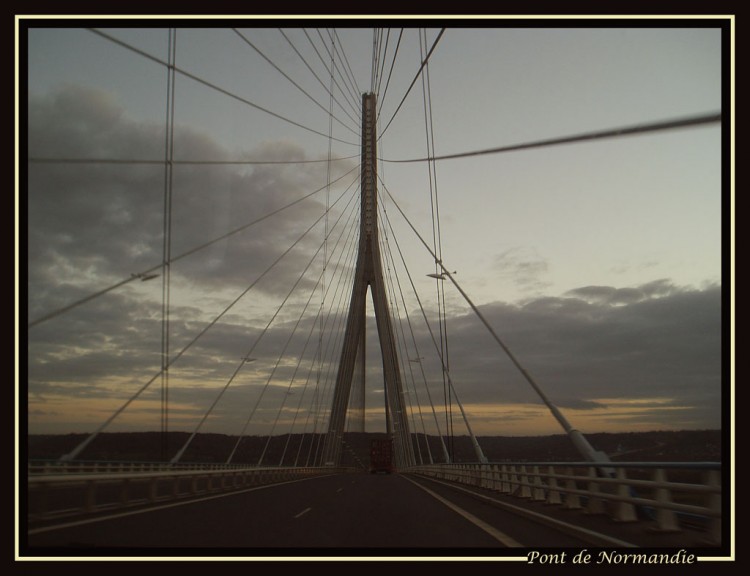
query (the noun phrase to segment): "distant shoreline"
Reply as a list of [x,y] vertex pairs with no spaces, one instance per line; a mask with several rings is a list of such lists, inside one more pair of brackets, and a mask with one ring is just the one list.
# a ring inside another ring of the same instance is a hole
[[[621,433],[593,433],[586,436],[594,447],[607,453],[613,461],[722,461],[722,430],[685,430]],[[239,436],[210,433],[196,434],[183,456],[183,462],[224,462],[236,446],[233,462],[256,464],[261,458],[268,465],[288,465],[313,458],[321,434],[285,434],[273,436],[244,436],[238,444]],[[78,460],[164,461],[170,459],[190,438],[189,432],[169,432],[166,436],[159,432],[110,432],[101,434],[78,456]],[[485,456],[491,461],[581,461],[580,456],[565,433],[545,436],[477,436]],[[71,451],[90,435],[85,433],[28,435],[22,454],[29,460],[56,459]],[[419,434],[415,452],[417,459],[442,461],[443,443],[455,462],[475,462],[476,458],[469,436],[445,437],[442,445],[439,436]],[[357,459],[367,458],[370,439],[384,437],[385,433],[352,433],[344,434],[343,464],[355,464]]]

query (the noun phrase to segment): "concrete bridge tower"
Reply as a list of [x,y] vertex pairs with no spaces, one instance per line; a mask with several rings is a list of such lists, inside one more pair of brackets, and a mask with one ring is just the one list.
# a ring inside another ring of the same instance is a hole
[[361,202],[361,217],[358,256],[343,346],[335,386],[328,429],[323,451],[323,464],[338,465],[340,461],[343,435],[350,398],[353,376],[358,353],[364,358],[364,341],[367,291],[369,286],[372,296],[382,357],[385,386],[385,406],[388,431],[393,436],[396,467],[404,467],[414,464],[414,452],[408,422],[399,361],[383,275],[380,249],[378,239],[376,149],[376,96],[370,92],[362,95]]

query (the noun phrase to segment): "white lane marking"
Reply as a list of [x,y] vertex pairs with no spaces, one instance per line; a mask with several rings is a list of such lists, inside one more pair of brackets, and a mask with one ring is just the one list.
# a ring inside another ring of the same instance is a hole
[[148,513],[154,511],[193,504],[199,502],[220,498],[228,497],[249,492],[266,489],[286,484],[308,481],[314,479],[323,477],[319,476],[287,481],[242,489],[229,492],[201,497],[197,498],[129,511],[71,521],[65,523],[30,529],[26,533],[30,535],[69,528],[82,525],[100,522],[135,515]]
[[339,488],[337,491],[337,493],[339,493],[343,491],[343,488]]
[[593,544],[600,546],[633,547],[638,547],[634,544],[578,526],[564,522],[542,514],[513,505],[467,489],[460,486],[453,485],[433,479],[431,481],[447,486],[455,490],[459,490],[494,506],[520,515],[584,539]]
[[307,513],[308,512],[312,510],[309,507],[307,508],[296,515],[294,517],[295,519],[300,517]]
[[448,507],[490,535],[502,544],[508,547],[524,547],[520,543],[506,534],[498,530],[467,511],[457,506],[431,490],[408,478],[405,478]]

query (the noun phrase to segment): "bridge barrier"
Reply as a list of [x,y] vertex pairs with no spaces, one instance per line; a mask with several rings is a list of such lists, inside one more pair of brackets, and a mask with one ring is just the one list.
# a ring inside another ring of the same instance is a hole
[[501,492],[509,494],[511,491],[512,481],[506,465],[502,465],[502,471]]
[[181,463],[171,464],[167,462],[138,461],[132,462],[85,461],[33,460],[26,465],[29,476],[44,474],[74,474],[93,473],[97,474],[110,473],[126,473],[201,470],[216,470],[239,469],[247,468],[248,465],[208,463]]
[[616,476],[620,482],[617,487],[617,493],[619,500],[614,502],[613,511],[613,520],[620,522],[632,522],[637,521],[637,512],[635,506],[627,500],[630,495],[630,488],[627,482],[625,470],[619,467],[616,471]]
[[250,467],[241,465],[191,464],[170,465],[165,463],[62,463],[58,465],[35,462],[28,466],[26,503],[29,523],[86,515],[130,507],[146,506],[195,497],[308,478],[315,476],[351,471],[347,468],[322,467]]
[[542,501],[546,500],[545,486],[542,481],[541,477],[539,473],[539,466],[534,466],[533,468],[534,488],[532,496],[532,499],[536,501]]
[[606,513],[605,512],[604,500],[598,495],[601,494],[600,485],[596,480],[598,473],[596,468],[588,468],[588,472],[589,480],[587,489],[588,489],[589,496],[587,500],[586,513],[594,515]]
[[561,478],[561,479],[565,480],[566,485],[566,489],[563,491],[565,495],[565,502],[564,506],[566,509],[575,510],[582,509],[580,498],[580,492],[577,490],[575,477],[573,474],[572,468],[569,467],[565,470],[567,475]]
[[588,462],[567,462],[563,463],[515,463],[464,465],[437,464],[411,467],[407,472],[453,483],[472,485],[480,489],[580,511],[586,514],[605,514],[616,522],[643,522],[647,530],[668,531],[681,531],[688,528],[704,530],[712,543],[719,544],[721,540],[722,509],[721,464],[716,462],[682,463],[648,462],[608,463],[606,470]]
[[520,484],[519,476],[516,472],[515,466],[511,466],[510,480],[507,491],[508,494],[515,494]]
[[522,498],[531,498],[531,486],[527,472],[526,466],[521,466],[519,488],[519,493],[516,495]]
[[562,504],[561,494],[558,488],[557,479],[554,475],[554,469],[551,465],[547,467],[548,473],[547,496],[546,503],[552,505],[557,505]]

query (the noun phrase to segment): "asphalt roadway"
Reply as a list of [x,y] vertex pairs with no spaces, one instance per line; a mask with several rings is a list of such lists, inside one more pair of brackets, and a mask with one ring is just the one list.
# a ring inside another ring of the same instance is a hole
[[591,547],[591,541],[576,534],[483,502],[473,497],[429,481],[402,475],[336,474],[165,504],[147,509],[112,513],[106,516],[72,521],[57,526],[30,529],[24,546],[29,555],[98,556],[106,555],[183,556],[339,556],[385,555],[408,556],[510,556],[526,554],[527,549]]

